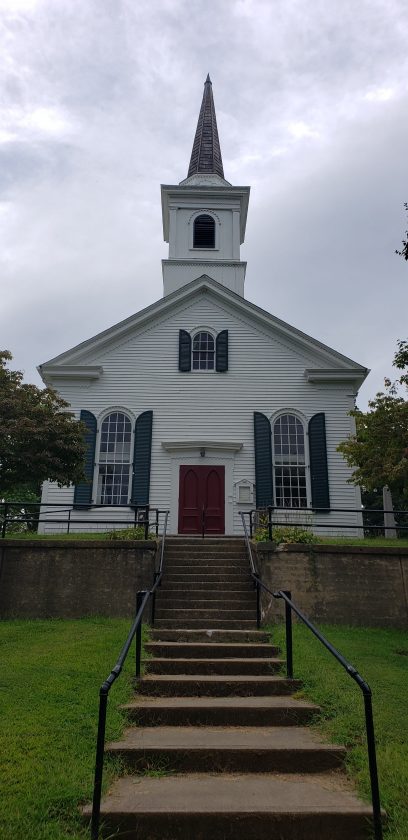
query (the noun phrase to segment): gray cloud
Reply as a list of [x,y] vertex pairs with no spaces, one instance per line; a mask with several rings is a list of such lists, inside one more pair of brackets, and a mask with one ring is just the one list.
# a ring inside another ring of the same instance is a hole
[[0,163],[1,275],[0,336],[29,380],[38,381],[35,366],[162,296],[160,259],[167,254],[162,240],[159,183],[177,182],[186,175],[205,74],[212,74],[226,178],[253,186],[243,258],[248,259],[246,297],[373,369],[361,393],[361,404],[381,386],[383,376],[389,373],[397,337],[406,335],[407,267],[393,252],[403,238],[404,217],[408,84],[408,19],[405,0],[345,0],[340,4],[324,0],[234,0],[133,2],[124,0],[0,0],[0,24],[2,29]]

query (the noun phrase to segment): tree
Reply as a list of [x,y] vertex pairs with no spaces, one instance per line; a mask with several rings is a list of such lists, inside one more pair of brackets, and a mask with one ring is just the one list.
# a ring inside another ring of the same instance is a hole
[[355,468],[350,481],[362,487],[363,491],[379,491],[385,484],[389,486],[394,497],[400,499],[404,504],[408,504],[408,400],[398,394],[398,384],[408,385],[408,341],[398,341],[398,348],[392,365],[400,370],[404,371],[396,382],[385,379],[385,392],[379,392],[373,400],[369,401],[369,411],[365,413],[357,409],[349,413],[355,418],[357,432],[337,447],[349,465]]
[[47,479],[57,482],[60,487],[84,479],[83,468],[85,449],[84,435],[85,427],[68,410],[69,404],[50,388],[41,389],[31,384],[23,384],[23,374],[19,371],[10,371],[6,366],[13,356],[7,351],[1,351],[0,356],[0,498],[11,497],[14,492],[21,498],[25,490],[31,494],[39,491],[41,483]]
[[[408,261],[408,229],[405,234],[407,237],[407,239],[403,240],[402,244],[403,246],[401,251],[397,249],[395,253],[401,256],[407,261]],[[406,211],[408,212],[408,203],[405,203],[404,206]]]

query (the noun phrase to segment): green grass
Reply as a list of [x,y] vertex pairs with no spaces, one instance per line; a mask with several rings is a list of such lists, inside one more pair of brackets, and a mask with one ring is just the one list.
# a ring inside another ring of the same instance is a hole
[[[388,815],[388,824],[385,834],[386,840],[408,840],[408,634],[397,630],[333,627],[319,627],[344,656],[356,667],[372,688],[381,800]],[[343,744],[349,748],[347,764],[350,775],[356,780],[359,791],[366,798],[370,798],[370,793],[362,695],[357,685],[304,626],[294,625],[294,674],[305,682],[302,694],[320,705],[324,715],[317,725],[329,740]],[[281,626],[272,629],[272,637],[284,648],[284,630]]]
[[[384,548],[397,546],[403,548],[408,548],[408,538],[387,539],[383,537],[363,538],[335,536],[336,537],[319,537],[319,544],[349,545],[352,546],[379,546]],[[107,536],[106,532],[98,531],[92,532],[77,532],[48,534],[39,534],[36,532],[11,532],[6,534],[6,539],[39,540],[106,540]],[[149,539],[156,539],[155,534],[150,534]],[[305,544],[305,550],[309,548],[309,544]]]
[[321,537],[320,542],[324,544],[349,545],[362,546],[379,546],[384,548],[397,546],[403,548],[408,548],[408,539],[402,538],[392,538],[378,537],[362,538],[344,537],[338,536],[340,537]]
[[[1,668],[0,681],[0,790],[0,835],[3,840],[84,840],[90,835],[82,826],[77,805],[90,800],[92,793],[99,687],[114,665],[130,626],[130,620],[96,618],[73,621],[5,621],[0,623]],[[132,647],[125,670],[111,690],[108,712],[107,740],[118,737],[123,729],[123,719],[117,707],[131,696],[130,676],[134,655]],[[105,786],[118,768],[117,764],[106,762]]]

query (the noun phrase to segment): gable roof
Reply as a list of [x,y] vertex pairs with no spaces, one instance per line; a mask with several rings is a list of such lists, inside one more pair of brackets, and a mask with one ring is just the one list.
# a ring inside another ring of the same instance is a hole
[[321,360],[321,365],[315,369],[307,369],[306,374],[309,381],[352,380],[361,383],[369,373],[368,369],[299,330],[231,291],[205,274],[188,284],[122,321],[38,366],[38,371],[45,382],[57,375],[75,376],[75,371],[81,376],[96,376],[97,367],[91,368],[86,360],[90,352],[94,351],[96,356],[115,339],[124,341],[129,333],[145,326],[150,322],[175,308],[181,303],[187,303],[200,293],[207,291],[220,303],[232,305],[235,310],[252,319],[260,326],[281,338],[295,344],[300,351],[316,353]]

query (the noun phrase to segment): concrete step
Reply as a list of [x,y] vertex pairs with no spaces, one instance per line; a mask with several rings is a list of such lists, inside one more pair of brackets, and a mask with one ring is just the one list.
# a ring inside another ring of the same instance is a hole
[[267,644],[269,641],[269,636],[266,632],[251,628],[247,629],[243,628],[231,629],[225,628],[221,629],[199,628],[179,628],[157,627],[155,623],[154,629],[149,632],[153,641],[172,642],[197,642],[206,643],[210,642],[221,643],[232,643],[243,644],[247,643],[258,644]]
[[264,773],[274,772],[287,773],[320,773],[337,768],[343,764],[346,753],[345,747],[326,744],[314,733],[303,727],[255,727],[249,728],[232,726],[224,727],[166,727],[158,726],[150,728],[127,728],[119,741],[107,745],[106,749],[112,755],[119,757],[129,768],[142,772],[159,766],[169,771],[184,772],[231,772]]
[[229,563],[247,568],[249,564],[248,557],[244,554],[239,554],[235,551],[186,551],[182,552],[178,551],[167,552],[164,557],[164,564],[166,569],[169,564],[176,563],[185,564],[194,563],[198,565],[201,563]]
[[227,697],[169,697],[138,697],[122,707],[129,720],[141,726],[184,726],[188,725],[201,726],[228,726],[232,723],[236,726],[254,727],[265,726],[295,726],[307,724],[320,713],[320,708],[312,703],[289,696]]
[[[158,590],[158,594],[170,591],[187,591],[198,592],[202,590],[223,594],[225,590],[224,584],[215,575],[215,581],[213,575],[209,581],[206,576],[191,575],[192,580],[187,580],[187,576],[182,576],[181,581],[175,582],[170,576],[165,575]],[[253,584],[249,576],[244,578],[233,576],[227,584],[230,593],[254,593],[255,591]],[[198,577],[204,578],[200,580],[195,579]]]
[[[318,775],[306,778],[298,774],[289,775],[263,774],[193,774],[168,775],[160,778],[127,776],[115,782],[102,803],[101,813],[105,834],[120,832],[128,840],[185,840],[193,838],[199,840],[236,840],[240,837],[250,840],[336,840],[367,840],[367,833],[371,820],[371,807],[360,801],[345,785],[343,777],[340,782],[335,773]],[[88,805],[83,811],[85,819],[89,819],[91,809]]]
[[169,590],[167,591],[162,591],[157,594],[156,606],[161,608],[182,609],[186,608],[193,609],[200,609],[208,607],[213,609],[225,607],[233,609],[248,609],[256,606],[256,596],[254,592],[242,593],[232,593],[229,591],[225,594],[221,592],[204,590],[199,592],[198,594],[190,591],[187,595],[181,596],[180,590]]
[[220,607],[214,608],[209,606],[204,608],[194,609],[187,608],[184,602],[184,608],[173,609],[165,607],[160,603],[157,604],[156,613],[157,619],[183,620],[184,619],[189,620],[193,619],[202,620],[219,618],[223,620],[251,620],[256,619],[256,605],[254,604],[251,610],[237,607],[233,609],[225,608],[226,605],[224,600],[223,604],[224,608]]
[[236,576],[244,577],[249,575],[249,570],[247,566],[226,562],[225,559],[218,559],[213,562],[207,561],[204,557],[202,562],[192,563],[178,563],[168,564],[163,567],[165,576],[177,574],[200,574]]
[[178,620],[160,619],[155,619],[155,626],[158,630],[165,629],[181,630],[188,629],[196,629],[205,632],[209,630],[256,630],[256,620],[234,620],[208,619],[196,618],[194,619],[182,619]]
[[201,535],[197,536],[192,535],[188,536],[166,536],[166,549],[169,549],[175,546],[213,546],[245,547],[245,537],[216,536],[218,537],[205,536],[203,540]]
[[145,673],[152,674],[178,674],[193,675],[202,674],[207,675],[211,674],[224,675],[269,675],[281,671],[284,664],[281,659],[273,658],[245,658],[241,659],[219,658],[214,659],[174,658],[156,658],[144,660]]
[[175,659],[182,658],[214,659],[219,658],[223,659],[228,658],[249,659],[253,657],[257,659],[274,657],[280,653],[280,648],[269,644],[253,644],[249,643],[245,644],[235,643],[163,642],[150,642],[145,644],[145,649],[148,654],[154,657]]
[[197,572],[174,572],[164,573],[163,582],[161,588],[167,585],[174,589],[174,585],[182,584],[183,588],[187,588],[189,584],[195,585],[199,583],[204,583],[207,587],[217,586],[224,589],[229,587],[235,589],[240,585],[244,586],[252,585],[252,580],[249,574],[234,573],[229,571],[227,572],[220,571],[208,573],[204,570]]
[[190,696],[253,696],[286,695],[298,690],[301,686],[301,681],[279,676],[237,676],[210,675],[198,674],[193,676],[187,675],[146,675],[136,683],[137,692],[143,695],[175,697]]

